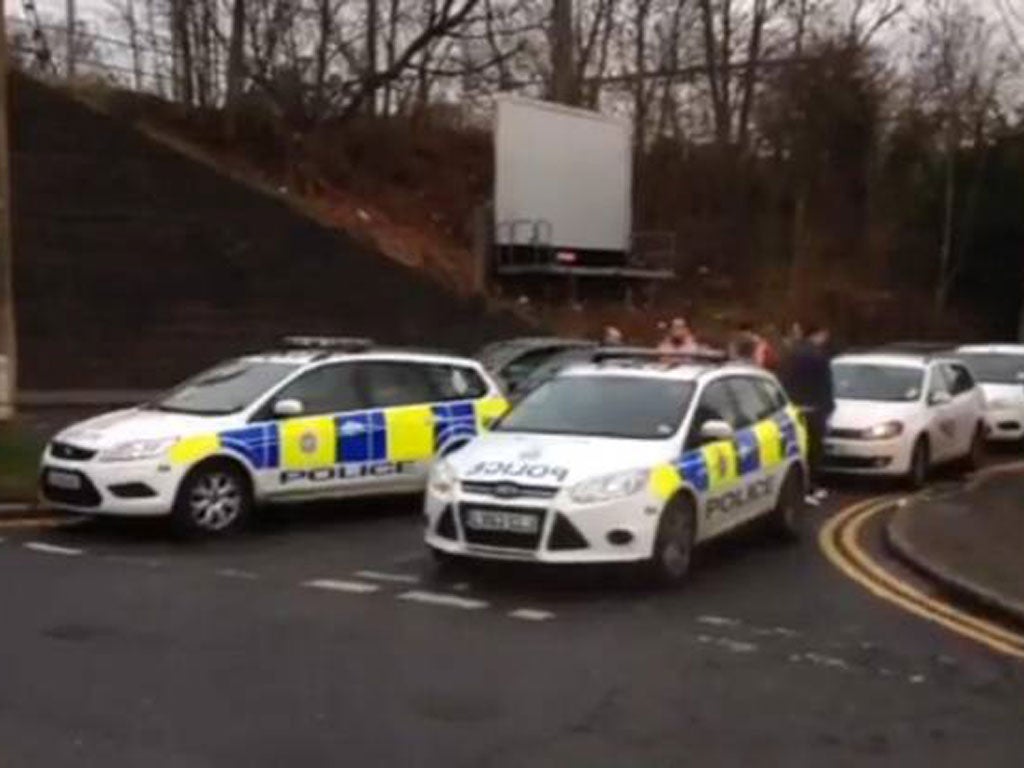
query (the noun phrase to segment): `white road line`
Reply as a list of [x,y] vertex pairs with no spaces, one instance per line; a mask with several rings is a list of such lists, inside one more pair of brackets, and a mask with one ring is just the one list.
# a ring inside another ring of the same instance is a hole
[[17,513],[15,514],[27,513],[33,511],[33,505],[26,503],[0,503],[0,513]]
[[478,610],[488,608],[490,604],[486,601],[462,597],[456,595],[416,590],[399,594],[397,599],[427,604],[471,610]]
[[376,592],[380,590],[380,585],[364,582],[343,580],[327,579],[318,579],[309,581],[303,583],[302,586],[312,588],[356,594],[366,594]]
[[548,611],[534,609],[522,608],[507,613],[509,617],[522,620],[535,622],[546,621],[554,618],[555,614]]
[[249,571],[230,568],[224,568],[216,571],[217,575],[228,578],[247,580],[256,580],[259,578],[258,574]]
[[25,549],[41,553],[68,556],[76,556],[84,554],[84,549],[65,547],[49,544],[42,542],[28,542],[23,545]]
[[740,620],[712,615],[703,615],[697,618],[698,623],[711,626],[724,627],[735,627],[741,624]]
[[416,576],[407,574],[400,574],[367,570],[356,571],[354,575],[361,578],[385,582],[408,584],[419,584],[420,578]]

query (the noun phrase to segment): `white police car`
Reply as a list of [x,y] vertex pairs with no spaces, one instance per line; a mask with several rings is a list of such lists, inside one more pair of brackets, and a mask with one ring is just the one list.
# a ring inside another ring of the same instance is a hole
[[372,348],[370,342],[340,339],[292,339],[284,350],[231,360],[197,376],[153,403],[88,420],[64,430],[48,445],[41,463],[41,496],[53,507],[81,512],[134,516],[171,515],[178,527],[192,533],[223,533],[242,523],[254,504],[422,490],[434,457],[465,444],[507,408],[496,385],[475,361],[461,358]]
[[980,462],[985,435],[985,403],[983,394],[965,365],[953,359],[922,354],[881,352],[845,355],[834,359],[832,369],[836,407],[829,421],[824,447],[823,469],[833,473],[903,477],[915,488],[924,485],[932,466],[960,460],[973,466]]
[[771,374],[750,367],[638,362],[630,352],[598,354],[596,363],[571,368],[530,394],[488,432],[433,466],[425,501],[426,542],[441,561],[457,557],[554,563],[647,563],[656,577],[669,584],[682,580],[688,571],[694,546],[758,517],[773,515],[779,530],[796,534],[804,502],[806,434],[800,418]]
[[1024,440],[1024,345],[995,344],[961,346],[951,355],[967,366],[978,382],[985,396],[986,404],[985,418],[988,438],[993,441],[1007,442]]

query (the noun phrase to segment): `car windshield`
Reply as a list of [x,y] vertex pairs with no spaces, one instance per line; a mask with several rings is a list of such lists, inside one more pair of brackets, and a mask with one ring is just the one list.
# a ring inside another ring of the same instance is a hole
[[678,429],[693,393],[693,383],[679,381],[622,376],[582,376],[572,375],[551,381],[531,393],[502,420],[497,429],[506,432],[595,436],[635,439],[664,439],[674,434]]
[[1024,383],[1024,355],[1014,354],[980,353],[963,353],[954,356],[968,367],[978,381],[989,384],[1019,384]]
[[859,363],[837,363],[832,366],[834,394],[837,399],[847,399],[894,402],[910,402],[919,399],[922,393],[923,370],[905,366]]
[[270,388],[282,381],[300,366],[291,363],[269,362],[240,359],[219,365],[187,381],[147,407],[152,410],[203,415],[224,415],[242,410]]

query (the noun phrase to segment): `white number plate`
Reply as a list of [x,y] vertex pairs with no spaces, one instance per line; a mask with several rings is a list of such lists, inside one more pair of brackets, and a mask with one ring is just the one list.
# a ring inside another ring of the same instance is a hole
[[47,480],[50,485],[56,488],[67,490],[80,490],[82,486],[81,478],[76,474],[55,470],[50,470],[47,476]]
[[467,523],[470,528],[483,531],[498,531],[525,534],[536,534],[539,529],[539,518],[531,515],[483,510],[470,510],[467,519]]

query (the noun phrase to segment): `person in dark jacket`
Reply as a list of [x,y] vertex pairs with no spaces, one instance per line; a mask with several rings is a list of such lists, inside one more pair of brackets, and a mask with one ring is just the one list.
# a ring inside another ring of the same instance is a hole
[[818,503],[826,494],[819,486],[824,437],[828,419],[835,407],[830,356],[827,349],[830,336],[828,329],[822,326],[807,326],[805,338],[794,345],[784,369],[783,383],[791,399],[804,414],[808,433],[808,439],[811,494],[808,499]]

